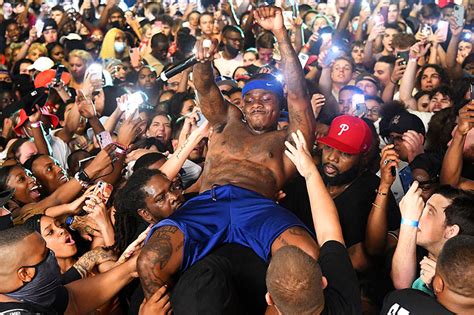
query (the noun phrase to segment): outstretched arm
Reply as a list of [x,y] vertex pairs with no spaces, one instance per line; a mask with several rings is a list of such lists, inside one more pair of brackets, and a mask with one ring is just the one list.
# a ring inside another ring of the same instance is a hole
[[254,16],[257,22],[265,29],[271,31],[277,39],[281,55],[281,59],[282,67],[288,92],[287,96],[290,121],[288,132],[294,132],[299,129],[308,141],[309,143],[313,143],[314,137],[315,120],[310,103],[310,98],[306,87],[306,83],[302,69],[296,53],[292,46],[286,29],[283,23],[283,17],[281,9],[276,7],[261,7],[254,11]]
[[344,241],[340,224],[337,210],[333,200],[328,192],[322,179],[310,155],[306,142],[302,133],[298,129],[297,133],[292,133],[292,138],[296,145],[296,147],[288,142],[284,143],[288,149],[284,152],[295,165],[301,175],[305,178],[311,207],[311,211],[317,238],[319,246],[323,246],[325,242],[333,240],[344,244]]
[[217,51],[217,42],[204,39],[197,42],[195,47],[196,49],[196,57],[200,62],[193,67],[193,82],[194,82],[200,107],[204,115],[210,123],[211,127],[217,124],[224,123],[227,119],[228,107],[215,81],[212,64],[211,62],[214,58],[214,55]]

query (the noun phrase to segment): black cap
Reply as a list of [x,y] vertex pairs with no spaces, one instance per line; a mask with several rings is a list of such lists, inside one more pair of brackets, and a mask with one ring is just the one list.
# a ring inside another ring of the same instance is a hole
[[24,109],[28,116],[32,114],[32,113],[36,111],[35,106],[36,104],[40,107],[44,106],[48,98],[48,94],[46,88],[36,88],[20,100],[20,106]]
[[42,32],[53,29],[58,30],[58,26],[56,22],[53,19],[49,18],[44,20],[44,24]]
[[424,125],[421,119],[415,115],[405,111],[399,113],[392,117],[386,129],[382,131],[382,136],[388,136],[392,131],[399,134],[403,134],[408,131],[412,130],[423,135],[426,133]]

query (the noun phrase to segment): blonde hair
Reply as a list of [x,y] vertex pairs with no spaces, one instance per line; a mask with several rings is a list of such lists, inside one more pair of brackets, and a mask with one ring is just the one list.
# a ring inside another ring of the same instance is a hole
[[71,57],[75,57],[80,59],[85,63],[86,67],[90,66],[93,62],[94,61],[92,55],[88,52],[84,50],[76,49],[70,52],[68,56],[68,60],[70,60]]
[[[125,33],[121,30],[117,28],[112,28],[105,34],[102,45],[100,53],[100,58],[104,60],[108,58],[118,59],[118,56],[116,54],[114,45],[116,36],[118,33],[122,33],[124,35],[125,39],[126,37]],[[125,57],[129,56],[129,49],[128,44],[125,49],[122,57]]]
[[32,43],[28,50],[28,54],[32,52],[32,51],[36,49],[38,50],[46,56],[47,54],[47,49],[44,44],[36,42],[34,43]]

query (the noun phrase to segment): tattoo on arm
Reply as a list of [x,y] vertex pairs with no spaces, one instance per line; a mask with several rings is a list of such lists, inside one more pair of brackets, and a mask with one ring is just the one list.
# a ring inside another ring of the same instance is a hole
[[176,153],[175,157],[177,158],[175,159],[179,159],[179,157],[182,152],[185,148],[186,146],[189,142],[189,137],[188,140],[187,138],[181,147],[180,147]]
[[[138,269],[143,289],[145,293],[145,297],[148,298],[158,290],[162,286],[168,282],[166,278],[168,276],[164,270],[173,254],[172,234],[173,236],[179,228],[172,226],[165,226],[158,229],[149,240],[143,249],[138,260]],[[178,245],[176,249],[177,250],[180,245]]]

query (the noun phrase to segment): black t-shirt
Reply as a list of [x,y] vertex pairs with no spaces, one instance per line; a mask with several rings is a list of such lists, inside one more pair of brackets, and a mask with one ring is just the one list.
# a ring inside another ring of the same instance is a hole
[[320,256],[318,262],[321,268],[323,276],[327,278],[328,285],[324,291],[325,301],[325,306],[322,314],[342,314],[346,315],[353,314],[362,314],[359,286],[356,274],[353,268],[346,248],[340,243],[336,241],[329,241],[324,243],[320,250]]
[[56,298],[53,304],[51,309],[47,309],[27,303],[17,302],[0,302],[0,312],[7,315],[26,314],[49,314],[64,314],[65,311],[68,305],[69,297],[68,290],[63,286],[59,286],[56,292]]
[[430,314],[443,315],[452,315],[454,314],[438,303],[436,299],[426,294],[419,290],[411,289],[404,289],[391,292],[386,296],[380,315],[426,315]]
[[[347,189],[334,199],[335,204],[338,211],[340,221],[344,239],[347,248],[365,240],[365,235],[368,217],[377,194],[376,191],[380,182],[380,178],[367,170],[359,176]],[[312,220],[311,211],[304,178],[299,176],[283,189],[287,195],[283,202],[283,206],[292,211],[314,232],[314,225]],[[398,229],[400,222],[400,213],[395,199],[391,193],[389,193],[389,202],[387,212],[388,218],[388,229],[393,230]]]

